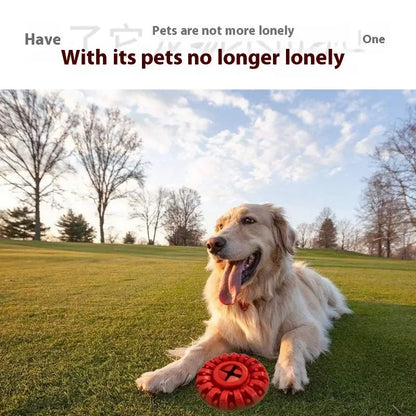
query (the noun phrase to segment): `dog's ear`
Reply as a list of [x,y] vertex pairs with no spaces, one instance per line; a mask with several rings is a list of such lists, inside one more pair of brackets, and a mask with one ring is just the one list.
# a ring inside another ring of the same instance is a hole
[[295,252],[296,234],[285,218],[283,209],[269,205],[271,210],[272,220],[276,242],[276,244],[285,252],[294,255]]

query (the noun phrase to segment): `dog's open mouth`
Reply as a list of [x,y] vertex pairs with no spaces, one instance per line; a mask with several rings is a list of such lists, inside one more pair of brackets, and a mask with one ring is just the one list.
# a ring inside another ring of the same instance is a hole
[[239,261],[225,260],[226,265],[223,272],[220,285],[220,292],[219,297],[221,302],[226,305],[230,305],[234,304],[237,296],[241,289],[241,286],[248,282],[252,277],[260,261],[261,255],[260,251],[256,251],[245,259]]

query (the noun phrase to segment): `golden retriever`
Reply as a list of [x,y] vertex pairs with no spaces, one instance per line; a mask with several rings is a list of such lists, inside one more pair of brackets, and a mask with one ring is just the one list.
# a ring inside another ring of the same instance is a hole
[[278,358],[272,382],[277,388],[294,393],[303,389],[309,382],[306,370],[306,362],[314,360],[323,352],[327,351],[329,344],[328,331],[332,326],[331,319],[337,319],[343,314],[351,313],[341,293],[331,281],[299,262],[293,262],[293,258],[296,236],[284,217],[282,209],[269,204],[259,205],[248,204],[231,209],[217,221],[215,234],[206,243],[210,258],[207,268],[212,272],[206,283],[204,293],[211,317],[206,323],[206,333],[188,348],[172,351],[179,359],[158,370],[145,373],[135,381],[139,389],[153,393],[169,393],[179,386],[189,383],[206,361],[222,354],[235,351],[253,353],[269,358]]

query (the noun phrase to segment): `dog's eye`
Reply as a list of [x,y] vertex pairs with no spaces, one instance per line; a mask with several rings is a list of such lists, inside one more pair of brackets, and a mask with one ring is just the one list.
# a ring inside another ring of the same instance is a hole
[[241,224],[252,224],[256,222],[252,217],[244,217],[241,222],[243,223]]
[[223,223],[217,224],[217,228],[216,226],[217,230],[218,231],[223,229],[223,224],[221,224]]

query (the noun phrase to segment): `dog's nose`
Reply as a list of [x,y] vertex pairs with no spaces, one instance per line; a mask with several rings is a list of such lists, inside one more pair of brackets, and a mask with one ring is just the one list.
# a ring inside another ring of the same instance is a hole
[[217,254],[226,244],[226,240],[222,237],[213,237],[209,239],[208,239],[206,243],[206,246],[209,252],[213,254]]

